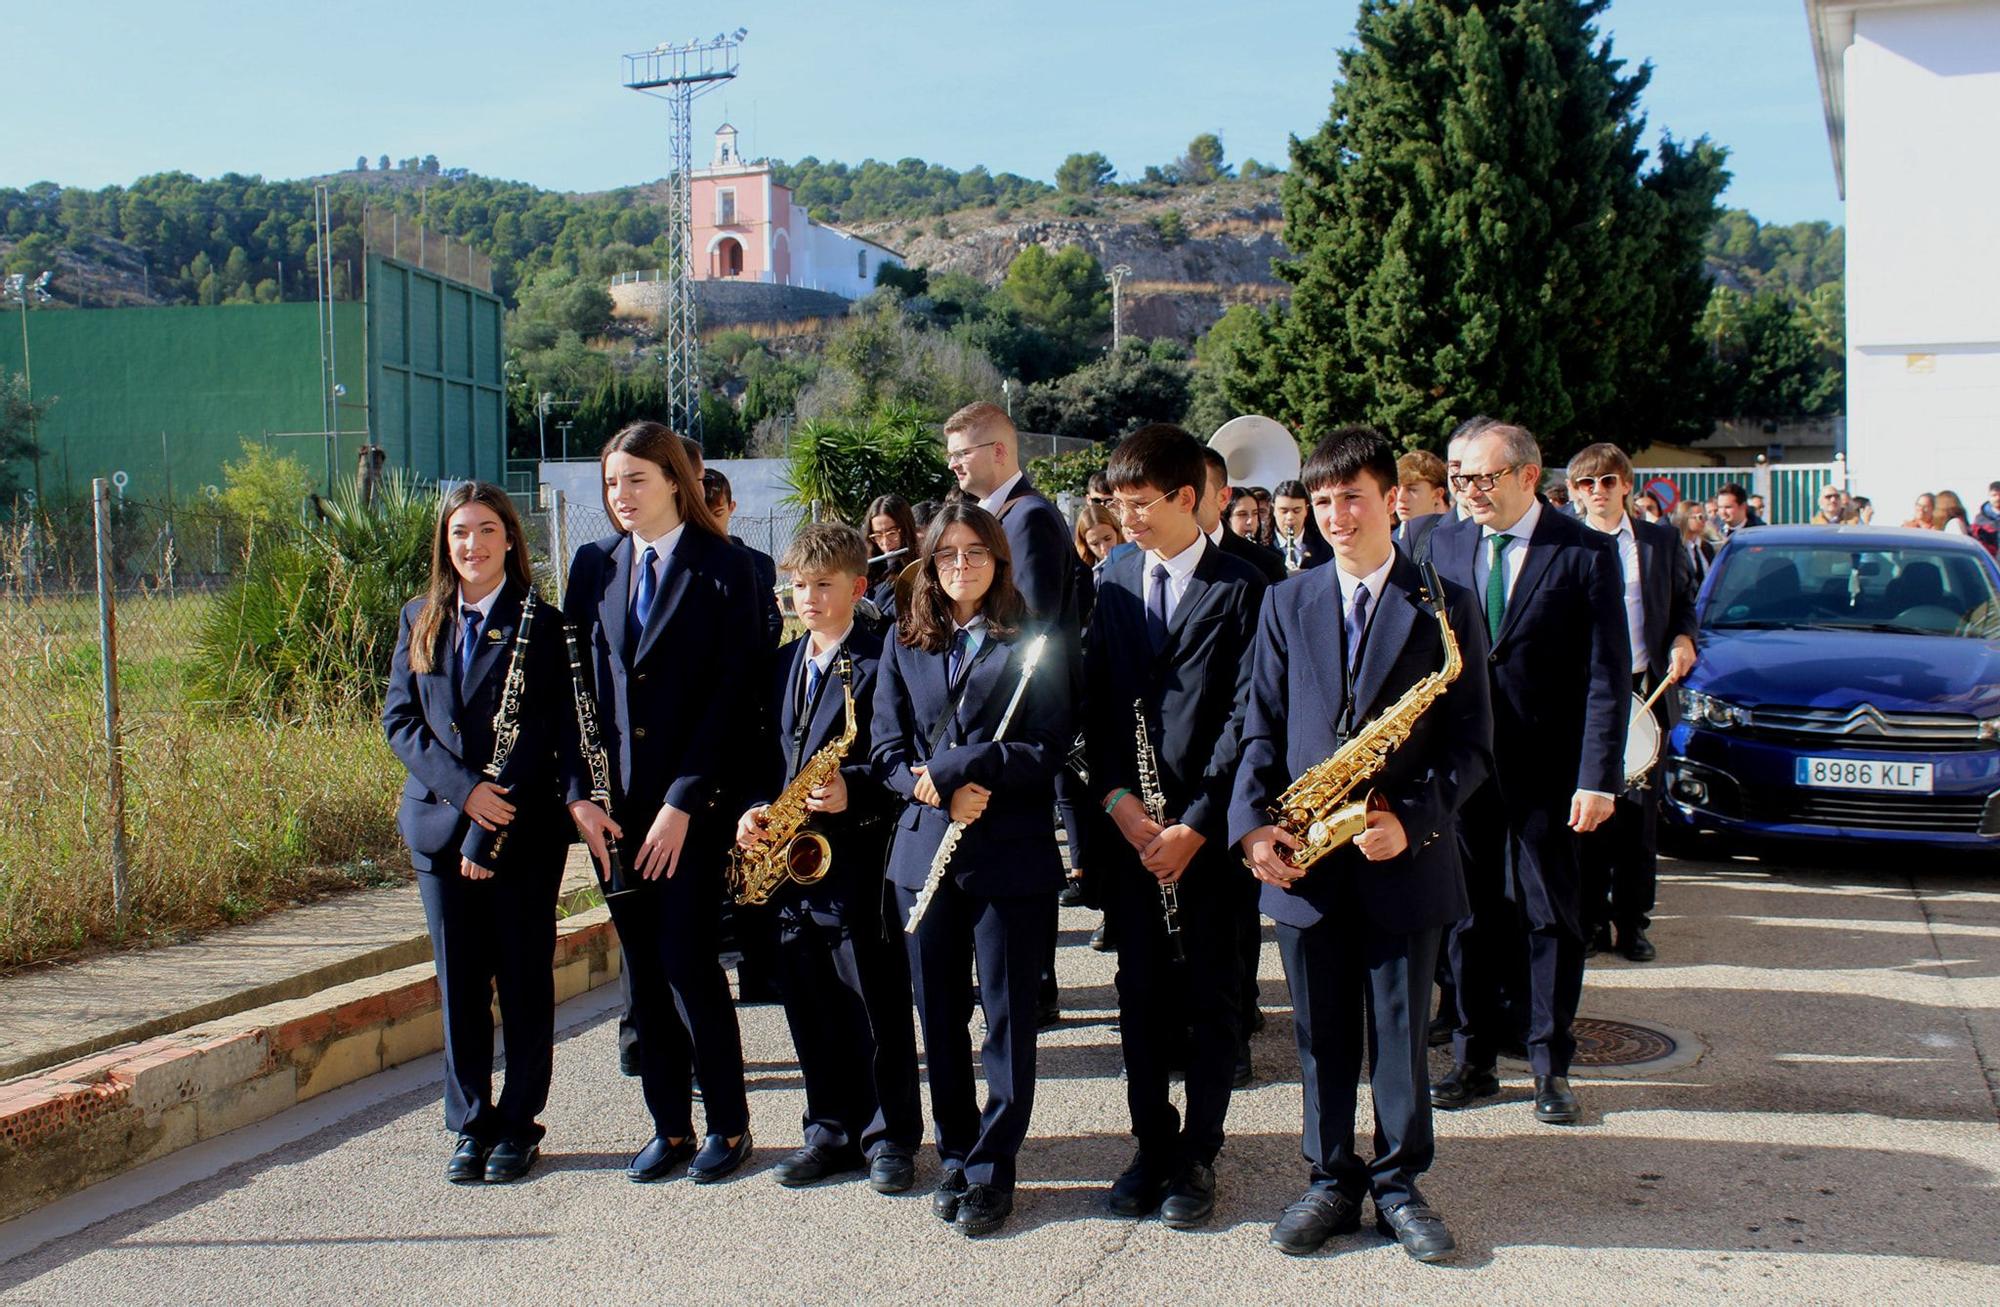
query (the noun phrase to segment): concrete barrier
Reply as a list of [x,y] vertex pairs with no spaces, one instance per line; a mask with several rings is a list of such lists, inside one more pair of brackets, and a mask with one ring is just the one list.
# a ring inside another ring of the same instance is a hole
[[[300,1102],[442,1048],[442,1017],[433,966],[428,961],[205,1022],[173,1033],[125,1044],[0,1084],[0,1222],[196,1142],[275,1115]],[[558,1004],[617,976],[619,956],[607,908],[599,907],[559,921],[553,964]]]

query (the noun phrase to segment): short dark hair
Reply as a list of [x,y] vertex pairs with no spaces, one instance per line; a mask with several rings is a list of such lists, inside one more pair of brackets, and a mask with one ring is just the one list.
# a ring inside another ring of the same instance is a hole
[[1740,483],[1730,482],[1717,487],[1713,496],[1718,499],[1725,495],[1732,496],[1740,505],[1748,502],[1748,492]]
[[1136,490],[1144,486],[1169,495],[1185,485],[1193,489],[1198,500],[1203,492],[1206,473],[1202,444],[1183,428],[1167,423],[1153,423],[1139,429],[1117,445],[1104,473],[1109,490]]
[[1396,456],[1388,441],[1373,427],[1358,424],[1339,428],[1322,438],[1306,461],[1300,478],[1311,491],[1354,481],[1364,472],[1372,474],[1385,494],[1398,485]]
[[1995,481],[1989,484],[1989,492],[2000,491],[2000,481]]
[[1088,492],[1097,495],[1109,495],[1112,488],[1108,479],[1107,469],[1100,469],[1091,473],[1088,482]]
[[1249,494],[1259,502],[1260,506],[1271,498],[1271,492],[1264,487],[1252,485],[1247,488]]
[[1228,482],[1228,467],[1226,457],[1219,451],[1208,445],[1202,445],[1202,452],[1203,458],[1211,472],[1219,472],[1221,481],[1225,486]]
[[704,493],[704,499],[711,511],[719,513],[721,509],[733,502],[733,490],[727,476],[717,469],[705,468],[701,474]]
[[1310,496],[1303,482],[1297,479],[1289,479],[1279,482],[1272,492],[1272,498],[1285,497],[1307,500]]

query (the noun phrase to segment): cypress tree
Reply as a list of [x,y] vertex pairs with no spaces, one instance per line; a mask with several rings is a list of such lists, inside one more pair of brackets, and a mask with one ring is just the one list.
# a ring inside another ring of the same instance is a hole
[[1267,315],[1252,339],[1238,344],[1224,387],[1241,410],[1257,406],[1311,434],[1342,421],[1369,420],[1406,445],[1437,447],[1455,422],[1475,412],[1509,415],[1542,435],[1552,458],[1593,438],[1633,445],[1702,429],[1702,348],[1693,327],[1709,293],[1701,252],[1725,183],[1724,150],[1703,138],[1687,148],[1664,136],[1649,170],[1638,103],[1651,66],[1629,71],[1593,25],[1610,0],[1363,0],[1355,48],[1343,51],[1329,119],[1312,138],[1291,140],[1292,169],[1282,187],[1286,244],[1296,257],[1276,269],[1294,288],[1290,306]]

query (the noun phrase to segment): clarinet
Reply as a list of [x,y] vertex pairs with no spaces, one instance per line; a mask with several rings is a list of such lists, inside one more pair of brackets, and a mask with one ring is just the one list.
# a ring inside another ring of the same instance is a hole
[[497,782],[518,741],[532,626],[538,605],[536,594],[531,588],[524,601],[500,701],[492,723],[494,738],[493,754],[483,771],[486,776]]
[[[1165,797],[1160,784],[1156,754],[1150,739],[1143,700],[1135,700],[1136,737],[1138,760],[1139,797],[1150,819],[1157,825],[1165,825]],[[1173,961],[1186,962],[1180,918],[1177,882],[1161,882],[1159,888],[1166,931]]]
[[[949,864],[967,826],[967,822],[952,820],[935,854],[925,882],[915,898],[905,930],[906,934],[914,935],[930,901],[941,885]],[[992,742],[998,742],[1003,738],[1045,647],[1048,637],[1038,634],[1026,647],[1022,655],[1020,675],[1009,702],[992,738]]]
[[[585,686],[575,627],[565,620],[563,628],[572,683],[575,711],[583,756],[590,774],[590,798],[608,816],[611,812],[609,765],[590,694]],[[600,873],[608,901],[632,892],[638,887],[628,882],[624,866],[615,840],[606,832],[603,842],[605,857]]]

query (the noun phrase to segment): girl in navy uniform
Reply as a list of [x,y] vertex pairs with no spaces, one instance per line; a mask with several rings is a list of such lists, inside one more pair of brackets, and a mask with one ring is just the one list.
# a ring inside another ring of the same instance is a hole
[[[611,780],[611,815],[589,799],[590,779],[580,753],[572,753],[566,771],[570,812],[601,865],[605,838],[615,839],[638,889],[611,902],[629,974],[644,1097],[655,1132],[626,1170],[634,1182],[654,1182],[681,1170],[698,1183],[723,1179],[742,1165],[751,1148],[739,1028],[715,948],[724,865],[744,785],[743,740],[753,719],[753,676],[767,664],[764,606],[748,553],[731,545],[709,510],[680,438],[660,423],[635,422],[614,436],[601,455],[605,509],[617,533],[580,548],[572,564],[564,606],[590,675]],[[703,1090],[708,1133],[698,1144],[692,1132],[690,1062]]]
[[[430,589],[404,607],[382,718],[389,743],[408,770],[398,822],[415,864],[435,959],[444,1023],[446,1125],[459,1137],[445,1174],[453,1183],[508,1182],[526,1176],[538,1153],[552,1064],[555,907],[567,847],[575,833],[562,805],[559,762],[572,718],[557,611],[538,602],[524,656],[517,737],[497,777],[486,774],[495,752],[495,728],[531,583],[528,552],[517,515],[504,490],[470,481],[444,495],[434,532]],[[492,1097],[493,1031],[489,999],[497,985],[508,1066],[500,1098]]]
[[[973,503],[953,503],[940,510],[922,541],[920,570],[878,673],[872,733],[874,758],[887,783],[909,802],[894,832],[888,862],[899,918],[906,926],[936,853],[953,820],[970,823],[909,945],[915,999],[927,1055],[938,1149],[943,1165],[933,1211],[970,1236],[997,1230],[1011,1212],[1017,1153],[1026,1135],[1034,1095],[1038,977],[1064,878],[1053,827],[1054,778],[1068,751],[1068,675],[1056,640],[1049,641],[1001,742],[993,738],[1024,671],[1026,603],[1014,584],[1009,546],[998,519]],[[975,957],[987,1032],[982,1052],[989,1097],[983,1114],[977,1100],[967,1022]]]

